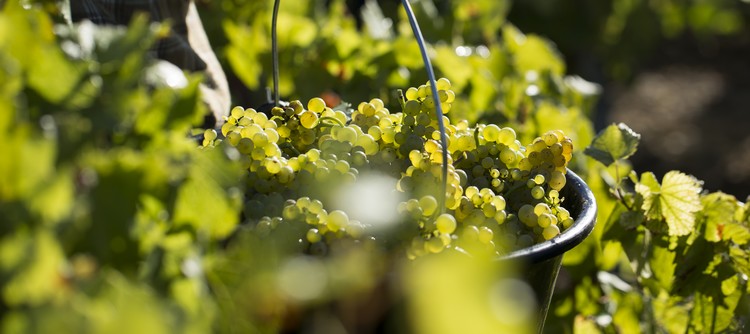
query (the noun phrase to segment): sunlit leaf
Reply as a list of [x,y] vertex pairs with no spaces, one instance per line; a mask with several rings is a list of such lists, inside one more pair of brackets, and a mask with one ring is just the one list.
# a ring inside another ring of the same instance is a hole
[[584,153],[607,166],[618,160],[627,158],[635,153],[640,139],[640,135],[636,133],[625,124],[621,123],[610,125],[599,133],[596,136],[590,146],[585,149]]
[[724,236],[725,228],[730,225],[734,225],[733,220],[735,213],[740,207],[737,201],[733,196],[721,193],[712,193],[700,199],[703,206],[699,216],[705,219],[706,228],[705,229],[705,238],[709,241],[716,242],[731,238],[731,234]]
[[691,233],[695,224],[695,212],[701,209],[699,195],[701,188],[700,183],[693,177],[677,171],[670,171],[664,176],[659,197],[659,205],[669,228],[669,234],[677,236],[684,235]]

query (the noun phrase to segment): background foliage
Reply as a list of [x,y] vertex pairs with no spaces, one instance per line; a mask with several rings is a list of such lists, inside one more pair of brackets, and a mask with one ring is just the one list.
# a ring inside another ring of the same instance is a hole
[[[233,154],[220,150],[199,150],[188,135],[203,113],[197,89],[198,77],[190,77],[186,87],[177,90],[149,77],[148,47],[165,27],[150,27],[142,17],[126,28],[65,27],[53,2],[24,7],[11,0],[0,13],[0,149],[5,154],[0,166],[0,260],[2,332],[136,332],[266,331],[279,327],[279,319],[295,313],[270,286],[291,247],[278,240],[256,240],[240,226],[244,180]],[[414,1],[439,74],[450,79],[459,97],[450,116],[515,127],[524,141],[550,129],[563,129],[580,148],[571,167],[589,183],[599,202],[598,227],[583,245],[566,254],[547,325],[548,332],[717,332],[746,330],[750,310],[748,242],[750,238],[748,205],[727,194],[701,192],[700,180],[672,171],[659,180],[649,172],[631,171],[627,159],[636,152],[639,137],[625,125],[611,125],[596,135],[591,118],[598,87],[577,77],[566,76],[566,64],[548,39],[523,33],[504,19],[510,5],[507,1]],[[426,81],[414,40],[396,3],[346,3],[342,1],[311,1],[304,4],[282,5],[279,25],[282,97],[304,99],[321,95],[330,101],[361,101],[377,96],[395,108],[394,90]],[[597,29],[571,24],[550,33],[556,43],[589,43],[608,55],[613,76],[625,76],[638,47],[626,42],[638,14],[654,18],[657,36],[641,35],[633,43],[650,43],[688,28],[707,34],[732,33],[745,25],[731,1],[648,2],[612,1],[585,5]],[[263,103],[270,76],[270,2],[221,0],[200,5],[210,35],[235,85],[235,99],[242,105]],[[365,280],[380,268],[357,266],[368,261],[367,254],[353,253],[308,268],[347,268],[352,277]],[[571,15],[554,2],[530,2],[524,5],[539,15]]]

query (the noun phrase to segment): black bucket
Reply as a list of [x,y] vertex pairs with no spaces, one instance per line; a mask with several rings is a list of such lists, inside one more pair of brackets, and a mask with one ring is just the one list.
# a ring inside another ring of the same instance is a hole
[[560,269],[563,254],[579,244],[591,233],[595,226],[597,206],[594,196],[587,184],[576,174],[568,169],[566,185],[559,194],[566,199],[562,205],[570,211],[571,215],[575,220],[573,224],[559,235],[550,240],[501,256],[498,261],[511,261],[517,267],[519,278],[529,284],[535,293],[539,309],[537,326],[538,332],[542,332],[552,297],[555,283]]

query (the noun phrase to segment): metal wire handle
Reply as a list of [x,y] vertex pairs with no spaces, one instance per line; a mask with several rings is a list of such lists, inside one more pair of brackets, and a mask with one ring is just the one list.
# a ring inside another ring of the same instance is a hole
[[436,113],[437,120],[440,133],[440,137],[442,148],[442,172],[441,193],[438,199],[439,206],[444,213],[445,211],[445,200],[447,188],[448,153],[447,137],[443,117],[442,107],[439,99],[435,76],[431,62],[427,53],[426,45],[422,34],[411,6],[408,0],[402,0],[402,4],[407,14],[412,30],[420,49],[422,57],[428,76]]
[[[405,10],[410,23],[411,28],[419,46],[425,68],[428,75],[432,96],[434,102],[437,121],[440,134],[440,139],[442,147],[442,173],[441,192],[437,199],[442,213],[446,210],[445,206],[447,186],[448,154],[447,136],[443,119],[443,113],[441,104],[439,98],[434,71],[431,62],[427,53],[426,44],[411,6],[408,0],[401,0],[402,4]],[[274,106],[279,106],[279,72],[278,55],[277,20],[280,0],[274,0],[271,32],[272,36],[272,55],[274,102]]]

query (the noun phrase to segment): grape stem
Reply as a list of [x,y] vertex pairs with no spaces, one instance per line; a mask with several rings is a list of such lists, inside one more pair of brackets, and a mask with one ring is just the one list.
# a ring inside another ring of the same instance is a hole
[[285,142],[280,145],[281,150],[282,149],[288,149],[294,153],[294,156],[298,156],[301,155],[301,151],[300,153],[290,142]]
[[440,132],[441,143],[443,147],[442,154],[443,161],[442,168],[442,175],[441,190],[442,196],[438,196],[438,202],[441,212],[446,212],[445,201],[445,196],[447,189],[447,182],[448,160],[447,153],[448,149],[446,132],[443,117],[442,107],[438,97],[437,85],[432,65],[426,50],[426,45],[420,29],[416,20],[414,13],[408,0],[401,0],[402,4],[405,10],[415,37],[419,46],[422,57],[428,76],[433,99],[435,103],[435,110]]
[[[317,122],[313,127],[315,127],[322,124],[323,125],[332,125],[330,126],[337,125],[343,127],[346,125],[341,122],[341,121],[333,117],[325,116],[321,117],[320,117]],[[326,124],[322,122],[324,121],[331,121],[335,123],[336,124]]]

